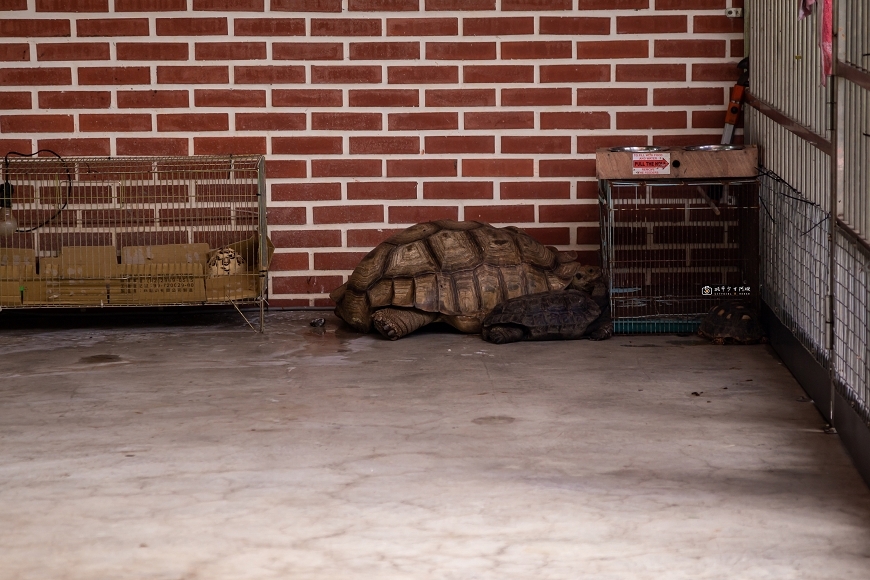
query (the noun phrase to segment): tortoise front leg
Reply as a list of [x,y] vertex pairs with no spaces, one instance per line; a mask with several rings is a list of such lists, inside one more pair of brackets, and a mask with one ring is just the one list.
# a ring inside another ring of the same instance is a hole
[[612,337],[613,333],[613,322],[609,322],[589,332],[587,328],[587,335],[590,340],[597,341],[608,339]]
[[502,344],[520,341],[524,338],[524,332],[522,328],[508,325],[496,325],[484,328],[482,332],[482,337],[488,341],[497,344]]
[[391,340],[396,340],[424,326],[437,320],[438,314],[409,309],[389,308],[383,308],[372,313],[372,320],[375,327],[380,333]]

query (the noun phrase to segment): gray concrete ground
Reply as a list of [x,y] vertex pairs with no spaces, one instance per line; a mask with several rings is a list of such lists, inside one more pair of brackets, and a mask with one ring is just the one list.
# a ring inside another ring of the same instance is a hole
[[329,314],[325,329],[312,328],[307,322],[323,312],[270,313],[265,336],[255,334],[231,314],[177,325],[164,322],[73,328],[3,329],[0,335],[0,579],[108,579],[656,579],[867,579],[870,575],[870,494],[835,436],[822,433],[823,420],[768,346],[717,347],[691,336],[618,336],[607,342],[522,343],[497,346],[441,328],[392,342],[343,330]]

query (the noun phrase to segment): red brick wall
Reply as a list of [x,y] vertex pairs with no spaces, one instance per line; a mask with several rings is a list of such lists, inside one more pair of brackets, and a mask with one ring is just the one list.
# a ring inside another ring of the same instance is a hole
[[65,155],[165,155],[258,153],[267,155],[270,235],[277,246],[270,289],[274,305],[326,304],[325,294],[342,282],[361,256],[391,232],[420,221],[445,217],[523,226],[544,243],[580,250],[592,262],[598,243],[594,149],[602,145],[717,143],[735,63],[743,55],[742,21],[725,18],[725,8],[740,5],[741,0],[0,0],[0,151],[50,147]]

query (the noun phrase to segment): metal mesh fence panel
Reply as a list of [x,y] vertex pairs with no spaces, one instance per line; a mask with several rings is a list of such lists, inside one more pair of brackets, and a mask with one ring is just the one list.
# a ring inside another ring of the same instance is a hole
[[821,206],[809,200],[774,173],[763,170],[759,189],[761,237],[761,294],[763,299],[779,318],[816,358],[820,362],[827,367],[825,299],[828,293],[830,269],[828,232],[827,223],[829,215]]
[[868,326],[868,313],[870,309],[870,281],[867,276],[870,269],[870,249],[842,230],[837,231],[835,251],[835,276],[834,309],[835,317],[834,366],[834,380],[836,388],[870,426],[870,330]]

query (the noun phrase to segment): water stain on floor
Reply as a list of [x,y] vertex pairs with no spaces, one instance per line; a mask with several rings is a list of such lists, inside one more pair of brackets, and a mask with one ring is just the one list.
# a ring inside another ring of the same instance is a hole
[[488,425],[507,424],[512,423],[516,420],[514,417],[506,416],[486,416],[484,417],[479,417],[472,420],[472,422],[478,425]]
[[114,362],[119,362],[123,359],[118,355],[108,354],[103,354],[99,355],[95,355],[84,357],[79,360],[79,363],[86,364],[100,364]]

